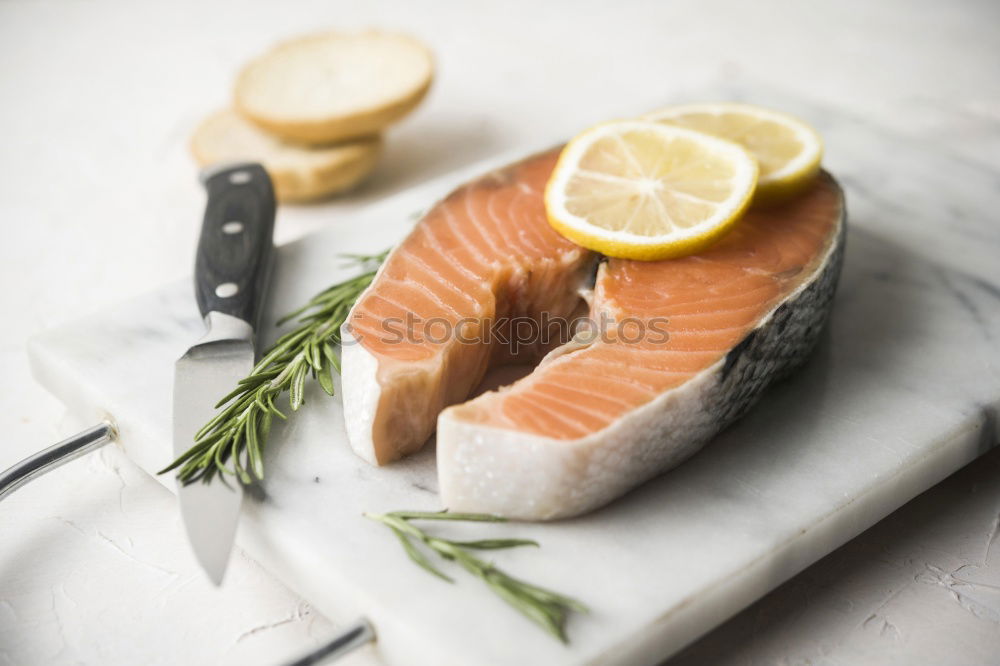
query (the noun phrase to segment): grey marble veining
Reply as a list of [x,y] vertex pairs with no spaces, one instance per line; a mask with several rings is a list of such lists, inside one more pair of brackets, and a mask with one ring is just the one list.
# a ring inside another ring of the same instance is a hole
[[[779,105],[814,120],[828,141],[829,167],[847,186],[851,228],[844,272],[831,327],[805,369],[772,389],[759,406],[692,460],[595,514],[553,524],[460,528],[467,534],[521,535],[538,539],[543,547],[496,554],[497,564],[518,575],[578,596],[593,609],[570,622],[571,645],[563,648],[460,572],[450,587],[412,566],[387,530],[360,517],[363,511],[438,507],[432,450],[388,468],[372,468],[351,453],[345,441],[339,404],[311,391],[308,408],[275,435],[267,453],[268,477],[257,500],[248,503],[238,541],[246,551],[332,618],[366,614],[377,626],[383,658],[398,664],[541,663],[649,664],[672,653],[995,444],[1000,377],[995,341],[1000,335],[1000,283],[995,260],[999,231],[986,212],[996,208],[997,177],[985,169],[864,124],[793,100]],[[169,462],[171,364],[201,329],[187,282],[178,284],[38,338],[30,348],[37,378],[81,414],[111,414],[120,424],[123,445],[133,460],[150,472]],[[404,233],[417,211],[465,177],[457,174],[399,195],[361,214],[350,228],[324,233],[281,248],[268,321],[342,275],[336,253],[380,250]],[[714,94],[771,101],[733,88]]]

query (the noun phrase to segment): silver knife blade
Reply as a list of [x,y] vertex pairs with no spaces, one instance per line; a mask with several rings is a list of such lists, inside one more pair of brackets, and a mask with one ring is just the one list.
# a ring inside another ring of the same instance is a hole
[[[214,416],[216,402],[231,391],[241,379],[249,374],[254,365],[253,330],[248,324],[238,318],[212,311],[208,317],[209,331],[205,338],[188,350],[176,363],[174,393],[174,454],[179,456],[193,446],[195,433]],[[221,584],[234,542],[242,498],[242,487],[236,478],[221,479],[217,477],[209,483],[197,482],[185,485],[178,482],[178,493],[183,521],[195,555],[211,580],[217,585]]]
[[[259,317],[270,274],[276,204],[272,181],[261,164],[243,163],[216,169],[201,175],[208,196],[195,259],[194,281],[196,302],[209,330],[205,337],[187,351],[176,364],[174,395],[174,450],[178,458],[195,444],[194,436],[215,414],[215,406],[220,398],[229,394],[254,366],[254,327]],[[211,580],[219,586],[226,570],[237,527],[242,497],[241,481],[231,475],[216,475],[207,482],[196,481],[178,488],[181,512],[192,549]]]

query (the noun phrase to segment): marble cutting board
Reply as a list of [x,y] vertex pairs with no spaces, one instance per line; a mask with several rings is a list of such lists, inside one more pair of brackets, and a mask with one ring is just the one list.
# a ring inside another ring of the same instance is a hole
[[[460,571],[449,586],[411,565],[388,530],[361,517],[362,511],[439,508],[432,450],[385,469],[372,468],[349,452],[338,401],[307,393],[308,407],[274,437],[267,453],[267,484],[246,503],[238,543],[249,554],[332,619],[346,621],[363,614],[377,627],[379,655],[389,664],[652,664],[671,654],[997,443],[996,419],[1000,405],[1000,266],[1000,229],[984,212],[997,209],[997,176],[988,169],[794,98],[731,86],[713,90],[715,98],[744,98],[785,108],[812,120],[827,138],[827,166],[846,186],[850,226],[847,259],[830,329],[805,369],[771,390],[755,409],[694,459],[602,510],[581,518],[546,525],[444,526],[468,536],[513,535],[536,538],[543,548],[496,553],[495,561],[511,573],[581,598],[593,611],[570,620],[568,648],[551,639]],[[36,338],[30,348],[34,373],[82,419],[115,418],[128,456],[149,472],[170,461],[170,402],[173,362],[203,330],[186,280]],[[404,234],[419,211],[485,165],[478,165],[393,197],[318,234],[280,248],[264,338],[275,338],[275,317],[348,272],[339,267],[338,252],[379,251]]]

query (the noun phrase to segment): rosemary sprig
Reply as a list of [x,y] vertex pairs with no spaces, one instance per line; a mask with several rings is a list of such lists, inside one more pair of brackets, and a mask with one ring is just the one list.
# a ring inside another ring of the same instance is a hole
[[345,255],[367,271],[359,275],[332,286],[317,294],[304,306],[279,320],[278,325],[298,317],[299,326],[281,337],[267,350],[248,376],[240,381],[235,389],[216,404],[221,410],[196,433],[193,446],[159,473],[178,469],[178,479],[186,484],[198,481],[209,482],[216,476],[233,475],[244,485],[264,476],[262,450],[267,440],[274,416],[287,421],[287,415],[276,406],[275,401],[283,393],[288,392],[291,411],[297,411],[304,401],[306,381],[310,375],[329,396],[335,394],[331,370],[340,371],[340,363],[334,347],[340,344],[340,329],[357,298],[372,281],[378,266],[388,254],[388,250],[376,255]]
[[523,546],[539,546],[536,541],[524,539],[491,539],[468,541],[455,541],[432,536],[412,524],[412,520],[439,520],[489,522],[506,522],[502,517],[486,514],[435,512],[396,511],[383,514],[363,514],[368,518],[382,523],[393,531],[412,560],[430,573],[448,582],[454,581],[433,565],[413,541],[421,542],[443,558],[457,563],[470,573],[484,581],[502,599],[564,643],[568,642],[565,630],[565,623],[570,611],[587,612],[587,608],[577,600],[525,582],[515,578],[469,552],[471,550],[492,550]]

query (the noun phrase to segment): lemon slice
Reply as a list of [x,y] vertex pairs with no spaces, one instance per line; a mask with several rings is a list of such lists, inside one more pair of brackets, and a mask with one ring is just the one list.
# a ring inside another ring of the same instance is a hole
[[760,171],[755,203],[774,203],[791,197],[803,190],[818,173],[823,150],[822,140],[816,131],[805,123],[789,115],[747,104],[729,103],[711,103],[673,106],[645,115],[643,119],[691,129],[736,142],[748,149],[759,163]]
[[564,149],[546,187],[545,204],[549,222],[559,233],[580,245],[613,257],[647,260],[671,258],[696,252],[720,237],[740,218],[752,198],[758,174],[757,162],[741,146],[700,132],[653,122],[633,120],[608,123],[592,128],[573,139]]

